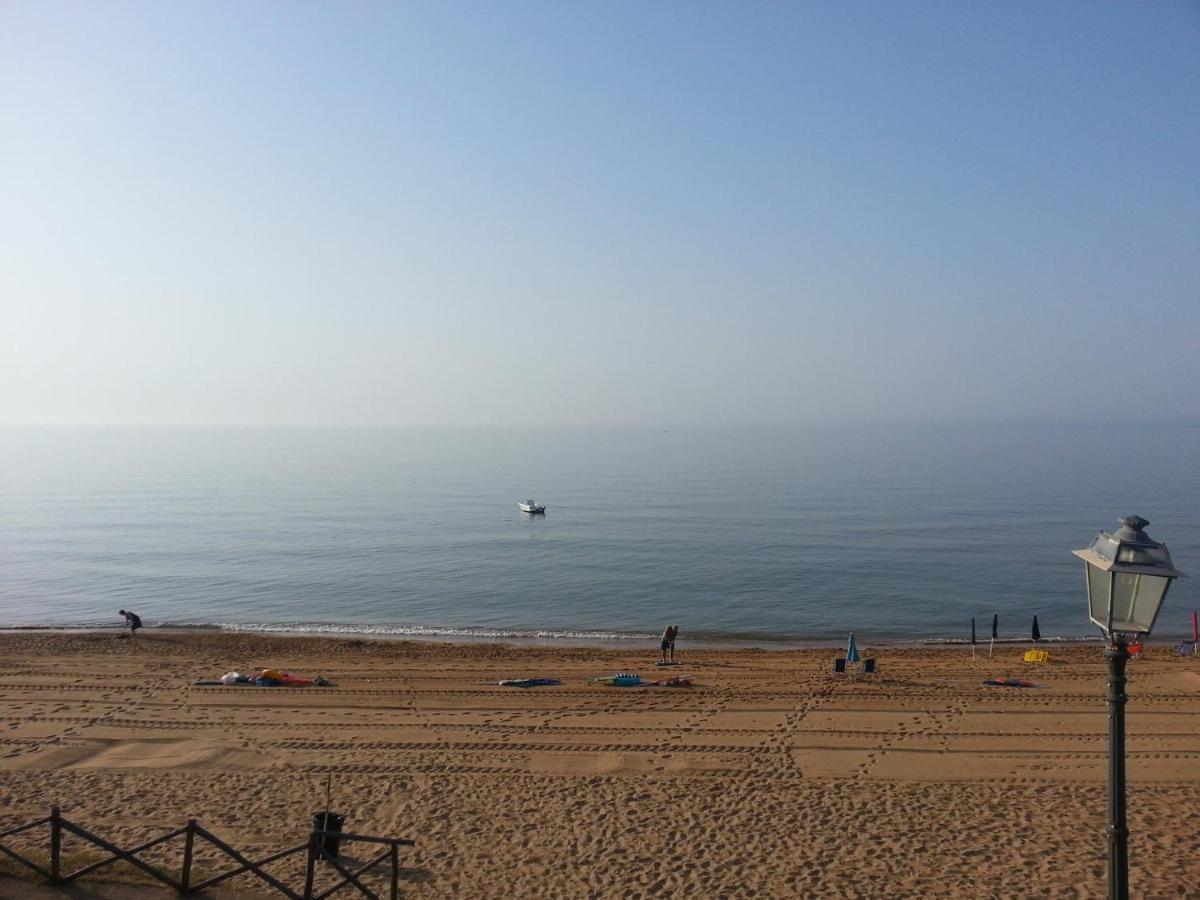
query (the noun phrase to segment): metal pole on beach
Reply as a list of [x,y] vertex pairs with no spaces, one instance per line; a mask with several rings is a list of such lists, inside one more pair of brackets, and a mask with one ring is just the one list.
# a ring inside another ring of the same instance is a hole
[[1117,634],[1106,650],[1109,666],[1107,701],[1109,725],[1108,816],[1108,872],[1109,900],[1129,900],[1128,841],[1129,832],[1126,819],[1125,741],[1126,664],[1130,656],[1125,639]]

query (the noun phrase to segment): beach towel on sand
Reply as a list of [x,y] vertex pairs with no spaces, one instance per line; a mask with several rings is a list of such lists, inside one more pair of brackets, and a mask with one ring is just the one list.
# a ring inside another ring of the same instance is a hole
[[263,687],[286,686],[333,686],[331,682],[319,674],[312,679],[293,675],[291,673],[278,670],[264,670],[257,676],[244,675],[237,672],[228,672],[218,680],[198,680],[192,683],[197,686],[258,686]]
[[639,686],[644,687],[692,687],[693,676],[677,676],[653,681],[643,680],[639,675],[627,673],[620,673],[615,675],[596,678],[592,679],[593,682],[603,683],[619,687]]
[[591,679],[594,682],[607,684],[620,687],[639,686],[644,683],[639,675],[631,673],[619,673],[612,675],[599,677]]
[[527,688],[531,687],[559,685],[563,683],[561,680],[550,678],[526,678],[522,679],[512,679],[502,680],[496,683],[501,686],[506,686]]
[[1024,688],[1035,688],[1040,686],[1034,682],[1015,678],[992,678],[984,681],[983,684],[991,686],[1004,686]]
[[689,687],[693,686],[693,676],[676,676],[651,682],[643,682],[647,686],[674,687]]

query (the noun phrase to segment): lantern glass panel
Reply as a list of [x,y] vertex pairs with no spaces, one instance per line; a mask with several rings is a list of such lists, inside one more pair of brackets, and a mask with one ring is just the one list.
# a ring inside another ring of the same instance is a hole
[[1110,577],[1108,573],[1096,566],[1085,564],[1085,568],[1087,580],[1090,614],[1092,621],[1104,629],[1108,630],[1110,598]]
[[1132,546],[1124,546],[1117,553],[1116,562],[1121,563],[1135,565],[1162,566],[1171,567],[1171,562],[1169,557],[1163,548],[1159,547],[1152,548]]
[[1170,580],[1166,577],[1141,574],[1117,573],[1114,577],[1112,631],[1133,633],[1149,633]]

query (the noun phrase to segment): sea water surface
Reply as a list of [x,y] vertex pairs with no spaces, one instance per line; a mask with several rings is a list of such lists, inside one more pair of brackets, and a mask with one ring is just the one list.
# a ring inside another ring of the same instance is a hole
[[[1169,544],[1178,567],[1200,576],[1200,428],[882,426],[772,429],[566,430],[420,428],[0,428],[0,626],[116,624],[118,608],[134,609],[150,624],[413,635],[614,639],[656,635],[668,622],[681,625],[681,637],[770,641],[833,639],[853,630],[865,640],[966,638],[974,616],[984,639],[997,612],[1002,638],[1025,635],[1036,613],[1044,636],[1089,636],[1080,563],[1069,553],[1130,512],[1150,519],[1149,534]],[[1199,581],[1183,580],[1173,588],[1156,633],[1169,636],[1187,633]],[[527,497],[546,503],[546,516],[520,514],[516,502]]]

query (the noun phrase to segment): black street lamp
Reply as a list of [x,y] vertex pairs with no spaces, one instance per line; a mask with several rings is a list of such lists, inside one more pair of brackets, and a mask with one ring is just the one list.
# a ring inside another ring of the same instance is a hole
[[1166,545],[1154,541],[1142,530],[1150,523],[1137,515],[1121,518],[1121,527],[1112,534],[1101,532],[1088,548],[1072,552],[1084,560],[1090,619],[1106,634],[1109,669],[1107,701],[1109,725],[1108,882],[1110,900],[1128,900],[1128,830],[1126,822],[1125,743],[1126,662],[1130,657],[1127,638],[1148,635],[1153,627],[1172,581],[1184,574],[1174,568]]

